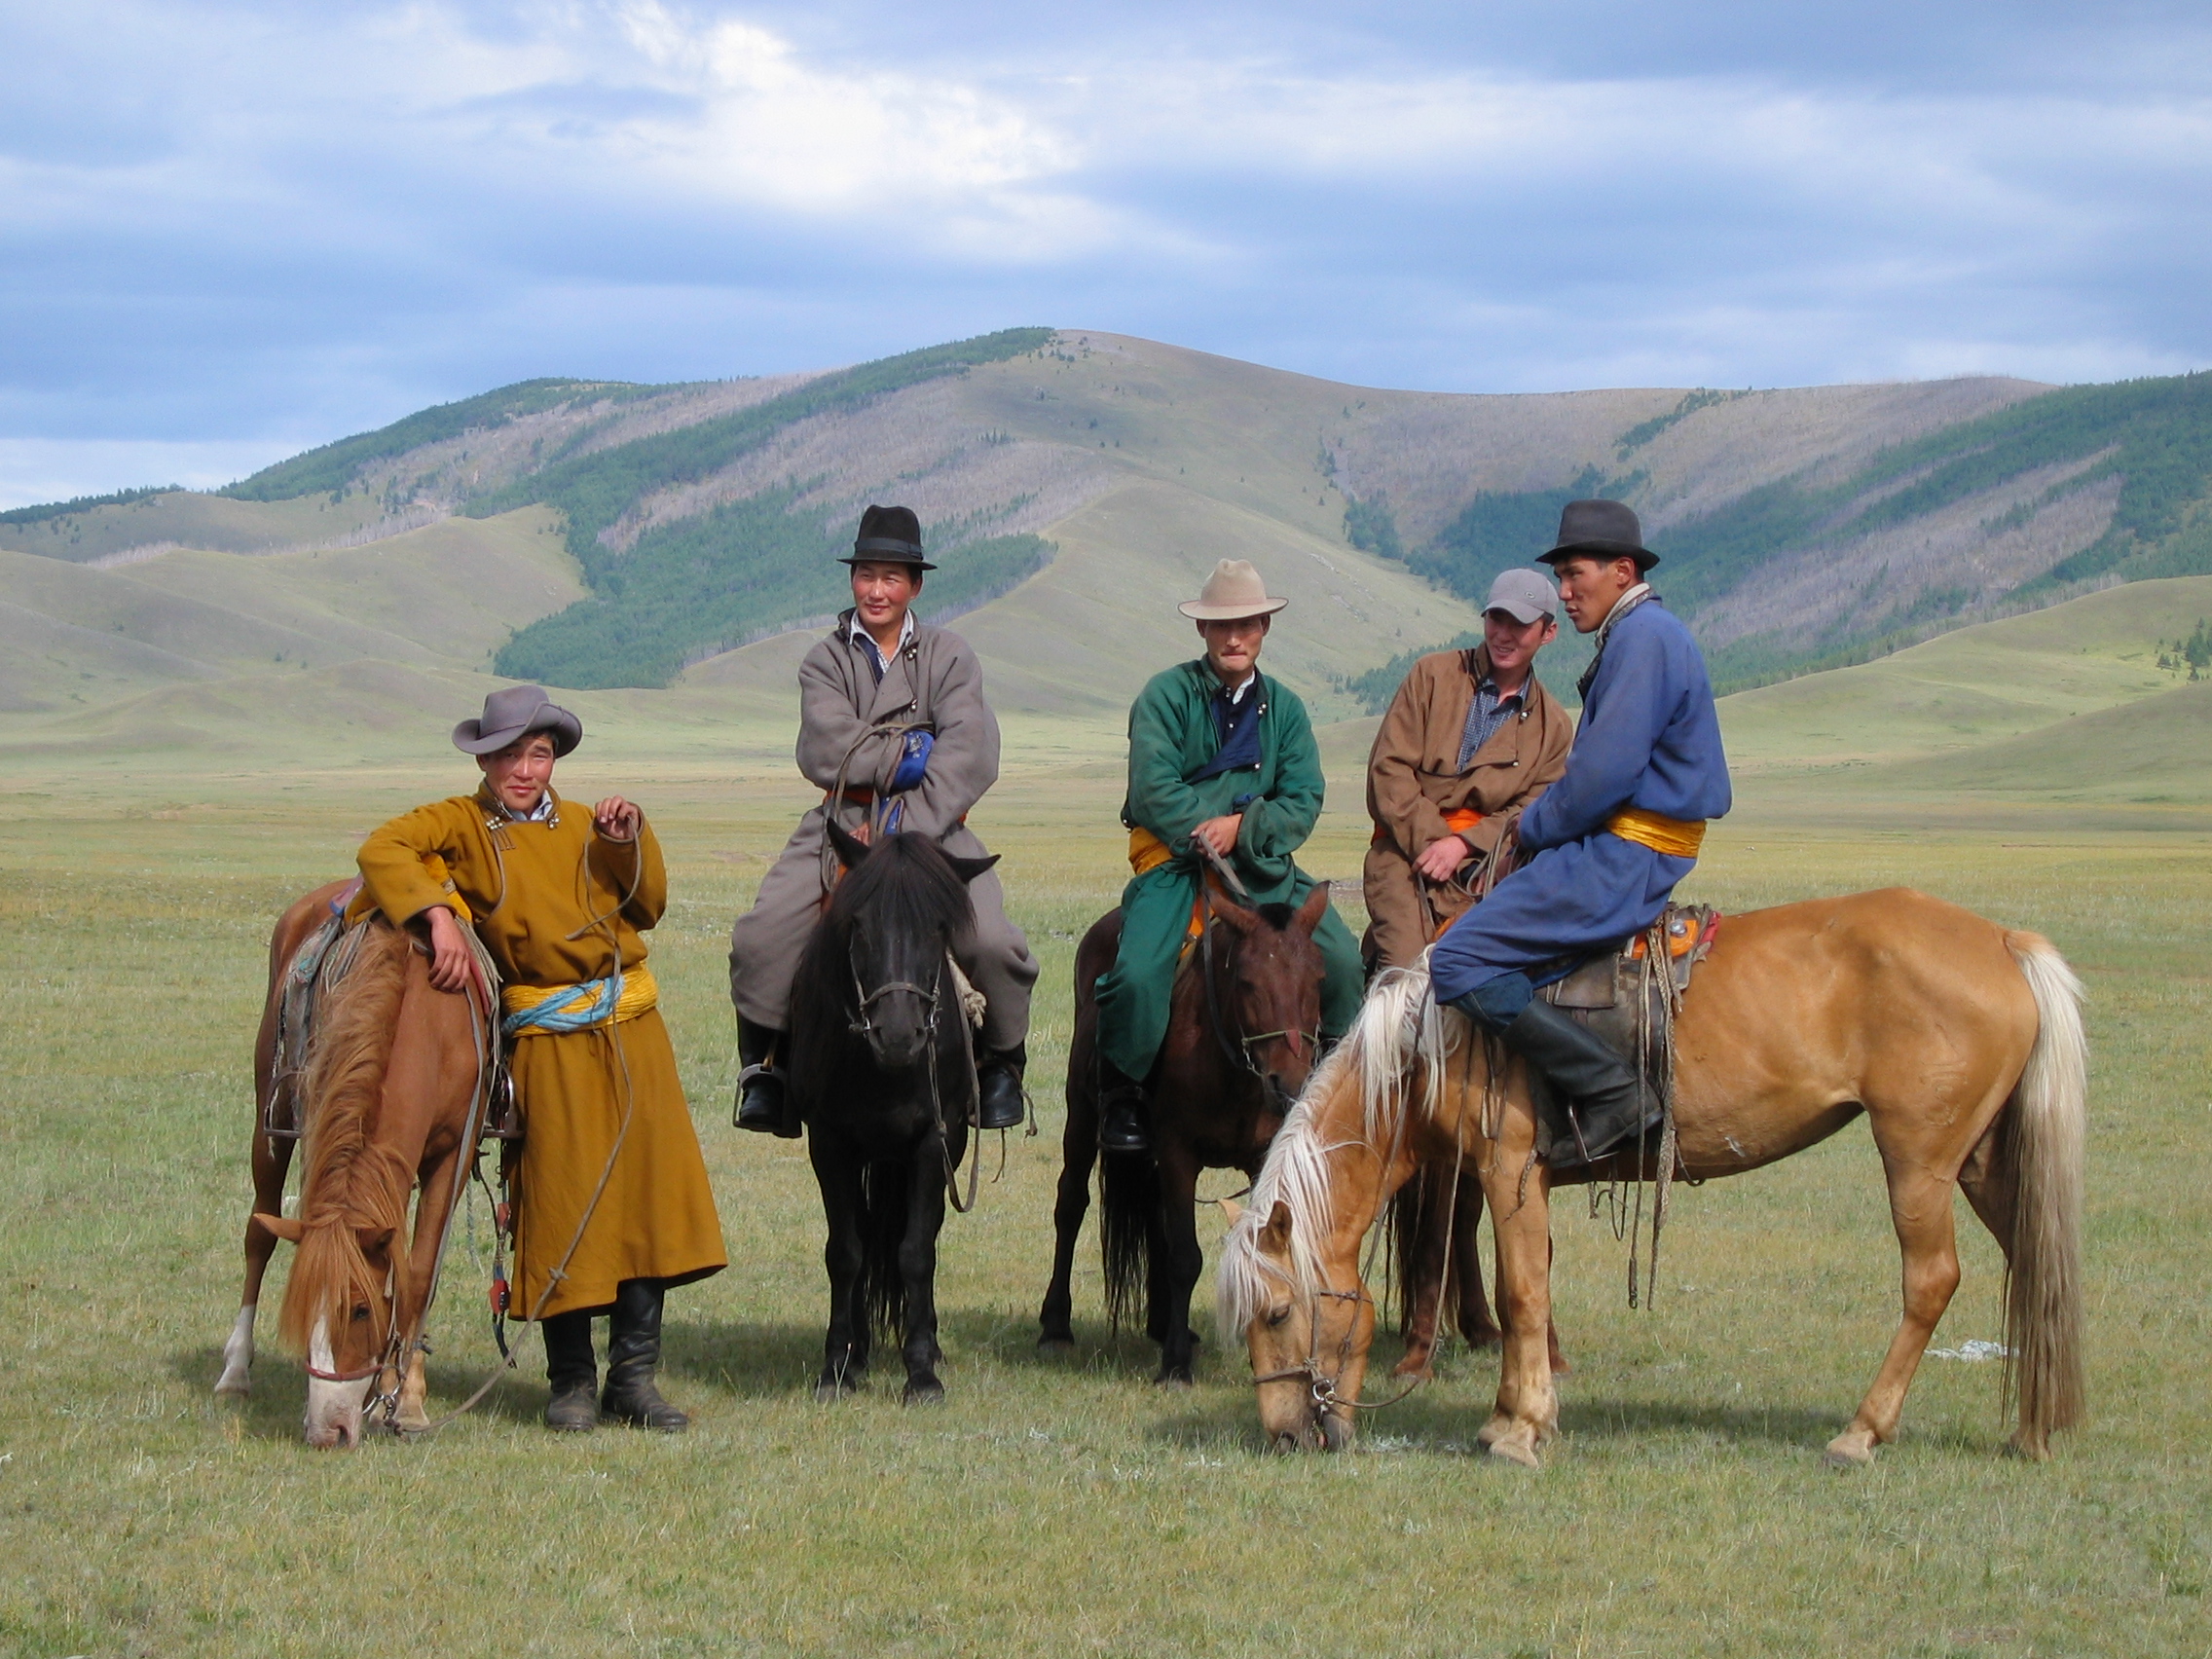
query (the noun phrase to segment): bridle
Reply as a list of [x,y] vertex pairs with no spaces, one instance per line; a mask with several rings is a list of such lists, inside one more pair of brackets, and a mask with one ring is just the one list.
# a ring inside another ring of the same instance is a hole
[[[849,1031],[873,1043],[877,1033],[871,1014],[875,1004],[897,993],[918,997],[927,1013],[923,1024],[932,1120],[937,1135],[948,1199],[956,1213],[967,1214],[973,1209],[978,1189],[981,1152],[979,1129],[975,1136],[966,1199],[960,1195],[957,1166],[950,1152],[939,1065],[940,1028],[946,957],[940,955],[932,983],[926,986],[907,980],[890,980],[871,989],[865,987],[848,940],[847,962],[855,996],[855,1016],[847,1022]],[[964,1036],[959,1047],[964,1057],[969,1102],[980,1102],[979,1078],[973,1046]]]
[[1213,909],[1213,884],[1201,873],[1200,888],[1206,911],[1200,932],[1200,975],[1209,1029],[1216,1044],[1230,1065],[1259,1082],[1264,1091],[1272,1094],[1278,1106],[1287,1112],[1290,1099],[1277,1079],[1263,1069],[1252,1054],[1256,1046],[1278,1039],[1286,1041],[1294,1056],[1298,1056],[1302,1038],[1309,1054],[1318,1052],[1321,1033],[1316,1029],[1286,1028],[1253,1033],[1240,1031],[1233,1042],[1222,1015],[1215,980],[1214,934],[1219,921]]
[[1343,1396],[1338,1385],[1350,1359],[1355,1317],[1347,1322],[1336,1355],[1336,1370],[1332,1373],[1322,1369],[1319,1352],[1319,1302],[1324,1298],[1373,1306],[1373,1298],[1363,1287],[1346,1291],[1320,1286],[1309,1292],[1309,1339],[1307,1356],[1290,1366],[1253,1378],[1253,1386],[1283,1382],[1304,1382],[1316,1418],[1340,1407],[1348,1411],[1377,1411],[1404,1400],[1423,1380],[1413,1376],[1397,1393],[1385,1400],[1370,1402]]

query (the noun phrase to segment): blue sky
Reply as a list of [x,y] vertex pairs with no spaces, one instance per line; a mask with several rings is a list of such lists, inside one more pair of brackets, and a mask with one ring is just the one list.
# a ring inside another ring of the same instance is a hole
[[1993,371],[2077,382],[2212,365],[2212,8],[2180,5],[1614,3],[1165,5],[676,4],[669,0],[193,3],[189,0],[0,4],[0,505],[172,479],[203,486],[419,407],[539,374],[686,380],[822,366],[1024,322],[1128,332],[1361,384],[1481,391],[1643,385],[1771,386]]

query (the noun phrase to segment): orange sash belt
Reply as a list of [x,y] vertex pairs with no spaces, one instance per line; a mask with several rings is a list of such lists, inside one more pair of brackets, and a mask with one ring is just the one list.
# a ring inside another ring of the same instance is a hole
[[[1463,807],[1447,811],[1444,816],[1448,833],[1460,834],[1474,828],[1484,820],[1485,814]],[[1383,826],[1377,824],[1373,831],[1372,844],[1381,846],[1387,843],[1393,838]]]
[[1606,830],[1620,838],[1641,844],[1666,855],[1694,859],[1698,856],[1707,828],[1707,821],[1682,821],[1650,811],[1631,808],[1620,811],[1607,821]]

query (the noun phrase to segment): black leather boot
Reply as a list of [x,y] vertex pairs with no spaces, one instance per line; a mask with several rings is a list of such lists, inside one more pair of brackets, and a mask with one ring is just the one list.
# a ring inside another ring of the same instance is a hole
[[739,1042],[740,1073],[738,1101],[733,1122],[738,1128],[776,1135],[781,1138],[798,1138],[802,1130],[789,1100],[785,1075],[775,1064],[785,1041],[785,1033],[740,1020]]
[[[1661,1106],[1627,1063],[1597,1036],[1548,1002],[1535,997],[1498,1032],[1507,1046],[1529,1058],[1562,1098],[1567,1123],[1564,1132],[1554,1134],[1545,1152],[1546,1161],[1556,1167],[1592,1162],[1661,1123]],[[1500,1028],[1466,997],[1452,1003],[1493,1030]]]
[[978,1066],[978,1106],[977,1127],[987,1131],[1018,1127],[1026,1118],[1026,1105],[1022,1088],[1026,1059],[1025,1044],[1018,1044],[1009,1051],[983,1051]]
[[680,1432],[688,1427],[688,1417],[664,1399],[657,1390],[654,1380],[661,1353],[661,1326],[665,1288],[661,1280],[641,1278],[621,1281],[611,1312],[607,1385],[600,1404],[603,1415],[613,1419],[665,1432]]
[[540,1322],[551,1396],[543,1418],[548,1428],[562,1432],[587,1432],[599,1426],[600,1415],[594,1398],[597,1377],[589,1310],[575,1310],[547,1318]]
[[1143,1086],[1101,1057],[1099,1101],[1100,1119],[1098,1141],[1101,1151],[1117,1154],[1136,1154],[1150,1151],[1150,1141],[1145,1113],[1146,1101]]

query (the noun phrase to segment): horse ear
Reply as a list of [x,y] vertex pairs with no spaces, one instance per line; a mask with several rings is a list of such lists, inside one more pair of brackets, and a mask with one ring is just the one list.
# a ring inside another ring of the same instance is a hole
[[274,1238],[298,1243],[304,1235],[304,1224],[297,1218],[255,1212],[251,1218],[251,1224]]
[[829,836],[841,866],[849,870],[858,866],[868,856],[869,845],[848,832],[830,816],[826,814],[825,822]]
[[1235,1198],[1226,1197],[1216,1200],[1223,1212],[1230,1227],[1234,1228],[1244,1213],[1243,1206],[1237,1203]]
[[947,854],[945,860],[965,886],[989,870],[999,862],[1001,855],[995,854],[980,858],[960,857]]
[[388,1248],[395,1236],[396,1229],[387,1227],[360,1227],[355,1230],[358,1242],[364,1255],[374,1255]]
[[1330,885],[1324,881],[1317,882],[1301,905],[1294,919],[1296,926],[1310,939],[1330,907]]
[[1217,891],[1212,897],[1212,909],[1214,914],[1241,935],[1249,936],[1259,924],[1260,919],[1256,911],[1243,908]]
[[1262,1234],[1262,1238],[1269,1248],[1279,1253],[1287,1249],[1290,1239],[1292,1224],[1291,1214],[1285,1203],[1278,1199],[1274,1204]]

